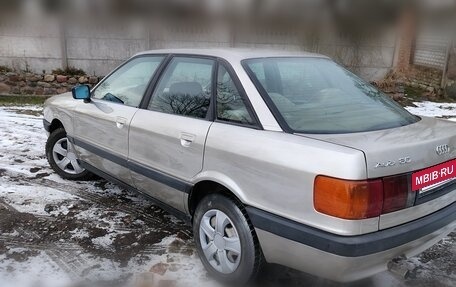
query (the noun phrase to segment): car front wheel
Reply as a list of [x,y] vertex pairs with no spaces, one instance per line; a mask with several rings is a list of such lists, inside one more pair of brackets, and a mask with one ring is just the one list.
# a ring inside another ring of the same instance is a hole
[[92,178],[92,174],[81,166],[80,162],[76,156],[74,149],[72,145],[69,141],[67,137],[66,132],[63,128],[58,128],[51,133],[47,141],[46,146],[46,155],[49,163],[55,172],[65,179],[74,180],[88,180]]
[[259,272],[263,257],[252,226],[246,217],[245,212],[242,206],[234,201],[224,196],[217,194],[212,194],[204,198],[197,207],[194,215],[193,224],[193,232],[199,255],[203,264],[211,276],[220,281],[240,285],[245,284],[253,280]]

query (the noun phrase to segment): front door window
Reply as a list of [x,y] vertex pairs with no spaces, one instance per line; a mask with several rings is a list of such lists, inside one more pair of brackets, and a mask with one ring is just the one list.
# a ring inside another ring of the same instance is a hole
[[151,79],[164,57],[162,56],[148,56],[135,58],[124,65],[112,74],[100,84],[92,94],[93,98],[117,103],[133,107],[139,107],[141,101]]

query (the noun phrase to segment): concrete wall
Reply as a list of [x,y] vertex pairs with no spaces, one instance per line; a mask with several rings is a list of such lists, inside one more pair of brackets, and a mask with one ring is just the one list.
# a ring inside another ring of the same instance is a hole
[[79,68],[92,75],[105,75],[124,60],[135,54],[148,48],[145,27],[138,25],[131,25],[114,24],[107,26],[101,26],[83,25],[75,27],[67,27],[65,35],[68,66]]
[[328,55],[363,78],[370,80],[378,80],[383,78],[393,67],[395,63],[396,43],[397,34],[391,30],[369,38],[364,38],[356,44],[335,34],[328,35],[318,43],[318,52],[322,54]]
[[376,80],[384,77],[387,72],[392,68],[395,50],[395,32],[391,31],[375,39],[365,41],[359,45],[354,45],[338,37],[326,35],[319,40],[318,46],[297,29],[283,29],[279,31],[274,31],[263,29],[238,31],[234,33],[227,27],[219,25],[176,23],[139,23],[130,22],[99,25],[91,23],[84,23],[63,27],[56,22],[47,21],[46,25],[28,25],[23,23],[15,25],[0,25],[0,65],[5,65],[17,69],[48,73],[57,68],[67,66],[83,69],[87,74],[101,76],[105,75],[124,60],[138,52],[150,49],[184,47],[252,47],[295,50],[304,50],[317,51],[332,57],[368,80]]
[[29,69],[35,71],[49,70],[61,67],[62,59],[59,28],[55,23],[51,23],[32,26],[17,24],[13,23],[7,24],[0,24],[0,65],[5,65],[17,69],[25,70]]

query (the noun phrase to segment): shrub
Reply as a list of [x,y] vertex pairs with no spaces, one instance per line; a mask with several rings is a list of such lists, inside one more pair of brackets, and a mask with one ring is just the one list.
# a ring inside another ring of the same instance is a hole
[[52,71],[52,73],[57,75],[74,76],[76,75],[81,76],[85,76],[86,74],[82,69],[78,69],[73,67],[68,67],[65,69],[56,69]]
[[12,72],[12,69],[6,66],[1,66],[0,64],[0,72],[3,73]]

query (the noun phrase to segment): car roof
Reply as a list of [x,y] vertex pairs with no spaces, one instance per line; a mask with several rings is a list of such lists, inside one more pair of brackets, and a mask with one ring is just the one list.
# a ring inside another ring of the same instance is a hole
[[154,54],[180,54],[191,55],[208,56],[219,57],[229,61],[240,61],[246,59],[256,58],[275,57],[302,57],[325,58],[329,58],[323,55],[312,53],[300,51],[269,50],[254,49],[234,48],[215,48],[213,49],[162,49],[145,51],[137,54],[135,56],[141,55]]

